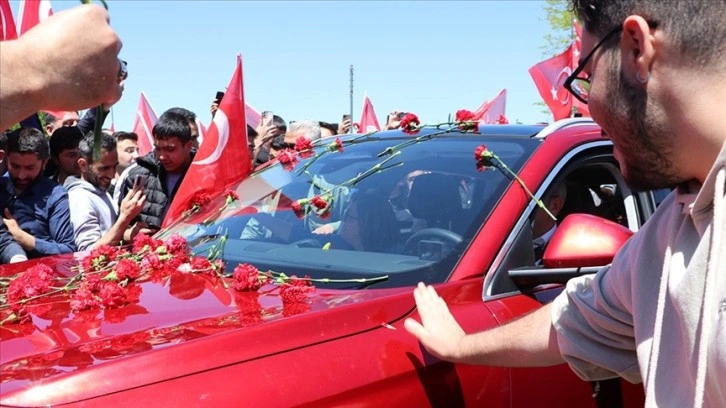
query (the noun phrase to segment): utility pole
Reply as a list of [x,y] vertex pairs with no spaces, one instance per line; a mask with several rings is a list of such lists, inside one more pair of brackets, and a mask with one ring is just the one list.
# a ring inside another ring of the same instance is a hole
[[353,129],[354,118],[353,115],[353,104],[354,86],[353,71],[354,73],[353,65],[350,65],[350,69],[349,73],[350,79],[350,91],[349,95],[350,111],[350,115],[351,125],[349,131],[352,134],[354,130]]

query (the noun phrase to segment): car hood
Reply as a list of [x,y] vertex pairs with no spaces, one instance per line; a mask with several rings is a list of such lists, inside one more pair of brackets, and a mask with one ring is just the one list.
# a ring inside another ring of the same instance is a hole
[[[24,324],[7,324],[0,326],[0,405],[38,406],[64,404],[164,380],[328,341],[386,325],[408,314],[415,307],[410,289],[360,290],[327,290],[321,285],[310,295],[307,303],[284,305],[274,285],[265,286],[258,292],[240,292],[226,287],[220,279],[190,274],[180,274],[163,281],[139,283],[142,291],[138,302],[121,308],[98,311],[71,312],[68,298],[61,297],[32,316],[32,321]],[[76,261],[73,256],[59,256],[40,260],[61,273],[68,273]],[[26,269],[33,261],[1,270],[4,276]],[[170,361],[184,361],[171,369],[167,368]]]

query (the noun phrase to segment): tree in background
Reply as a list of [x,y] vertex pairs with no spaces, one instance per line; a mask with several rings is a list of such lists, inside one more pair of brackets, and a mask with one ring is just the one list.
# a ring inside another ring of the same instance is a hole
[[574,40],[575,36],[573,29],[573,20],[577,17],[568,8],[568,0],[546,0],[543,6],[546,14],[546,19],[549,25],[551,32],[544,36],[544,44],[540,46],[544,57],[551,57],[560,53]]

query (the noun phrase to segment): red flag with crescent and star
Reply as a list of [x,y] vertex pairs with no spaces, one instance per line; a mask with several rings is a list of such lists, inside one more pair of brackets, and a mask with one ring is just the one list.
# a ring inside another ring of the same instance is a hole
[[179,218],[184,212],[190,208],[190,200],[196,194],[203,191],[212,194],[226,191],[230,186],[250,173],[252,169],[248,145],[242,74],[242,59],[238,53],[236,69],[212,122],[206,130],[204,139],[178,189],[164,220],[162,227],[166,227]]
[[564,52],[549,59],[540,62],[530,68],[529,71],[541,96],[546,104],[552,112],[555,120],[571,117],[574,97],[564,88],[564,82],[572,72],[571,63],[574,44],[571,44]]

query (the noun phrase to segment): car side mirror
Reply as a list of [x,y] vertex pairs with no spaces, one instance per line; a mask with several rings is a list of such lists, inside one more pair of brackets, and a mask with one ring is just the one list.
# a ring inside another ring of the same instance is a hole
[[619,224],[594,215],[576,213],[568,215],[558,226],[543,255],[543,265],[548,268],[586,267],[607,265],[611,262],[617,252],[633,234],[631,230]]
[[518,268],[509,270],[509,277],[519,289],[523,290],[546,284],[565,284],[568,280],[581,275],[596,273],[601,267],[611,263],[616,253],[633,234],[630,230],[619,224],[594,215],[576,213],[568,215],[557,228],[543,255],[543,267],[539,266]]

